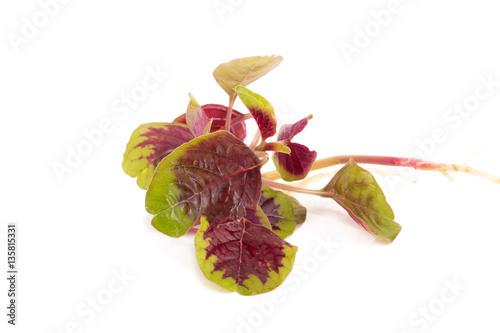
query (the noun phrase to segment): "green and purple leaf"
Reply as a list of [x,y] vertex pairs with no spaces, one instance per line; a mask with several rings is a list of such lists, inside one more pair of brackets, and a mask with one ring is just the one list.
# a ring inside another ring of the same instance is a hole
[[134,131],[127,145],[122,164],[122,167],[126,174],[132,177],[137,177],[137,183],[140,188],[147,189],[154,172],[155,168],[160,161],[178,147],[194,138],[188,126],[182,124],[160,123],[148,123],[140,126]]
[[[227,106],[216,104],[207,104],[202,106],[203,111],[208,119],[213,119],[212,122],[210,132],[215,132],[221,129],[224,129],[226,121]],[[246,131],[245,116],[239,112],[233,109],[232,112],[232,117],[231,128],[230,132],[236,136],[240,140],[245,140],[247,134]],[[185,113],[175,119],[173,123],[178,123],[187,124]]]
[[234,89],[243,103],[248,109],[254,118],[256,122],[261,133],[262,141],[264,141],[268,138],[273,136],[276,134],[277,120],[272,105],[263,97],[251,91],[247,88],[243,86],[238,86]]
[[286,181],[294,181],[304,179],[308,174],[317,156],[317,152],[309,150],[309,148],[301,144],[295,143],[290,143],[287,145],[291,151],[289,154],[277,152],[273,154],[273,161],[277,170],[280,174],[281,178]]
[[262,190],[262,194],[259,203],[260,207],[271,223],[272,229],[275,233],[283,239],[290,235],[294,232],[296,224],[294,220],[294,208],[287,195],[280,191],[270,189],[268,186],[263,185]]
[[234,99],[236,95],[234,88],[240,85],[245,86],[253,82],[266,74],[279,65],[283,58],[280,56],[259,56],[240,58],[221,64],[214,70],[213,75],[218,84],[224,89],[231,99]]
[[146,194],[146,210],[150,213],[155,215],[152,221],[153,226],[158,230],[170,236],[177,237],[184,235],[195,222],[203,215],[210,221],[218,217],[222,219],[229,218],[237,220],[245,216],[245,206],[256,207],[260,199],[262,182],[260,170],[263,163],[243,142],[227,131],[218,131],[194,139],[178,148],[160,162],[157,167]]
[[262,209],[261,206],[258,205],[255,207],[246,206],[246,214],[244,218],[255,224],[261,225],[271,230],[273,229],[269,219]]
[[273,290],[281,284],[291,271],[295,257],[297,247],[290,244],[262,225],[256,224],[244,218],[236,220],[230,218],[224,219],[217,218],[210,223],[205,217],[201,217],[201,226],[195,237],[195,244],[197,260],[200,267],[207,279],[230,291],[235,291],[243,295],[254,295],[263,293]]
[[285,144],[291,151],[289,154],[280,152],[275,152],[273,155],[273,161],[282,179],[286,181],[292,181],[304,179],[308,174],[317,156],[317,151],[312,151],[304,145],[292,142],[291,141],[295,136],[303,130],[312,116],[308,116],[293,124],[282,125],[278,135],[278,141]]
[[332,179],[321,192],[321,196],[331,198],[337,202],[340,206],[346,210],[350,217],[366,230],[378,238],[387,241],[392,242],[400,232],[401,227],[398,223],[394,221],[394,214],[391,207],[387,202],[383,192],[370,172],[360,167],[351,159],[343,168],[338,171]]
[[192,94],[189,94],[190,98],[190,101],[187,108],[186,115],[186,122],[195,137],[197,137],[206,134],[208,127],[208,133],[211,126],[208,126],[210,122],[209,118],[207,116]]
[[262,149],[264,151],[272,151],[279,152],[287,154],[291,154],[291,150],[287,145],[280,142],[272,142],[270,143],[265,143],[265,144]]

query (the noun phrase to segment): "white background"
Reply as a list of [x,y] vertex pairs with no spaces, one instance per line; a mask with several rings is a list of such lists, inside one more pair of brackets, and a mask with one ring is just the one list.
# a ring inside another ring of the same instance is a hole
[[[3,1],[0,6],[0,52],[1,232],[2,268],[6,263],[6,223],[17,222],[19,239],[18,326],[6,325],[7,283],[3,277],[0,285],[1,325],[13,332],[273,332],[491,332],[500,330],[498,319],[500,290],[498,263],[500,223],[498,213],[500,186],[474,176],[453,174],[454,183],[436,172],[414,172],[402,177],[397,169],[369,166],[384,190],[403,231],[391,245],[377,241],[349,219],[342,209],[326,199],[298,197],[309,209],[308,221],[287,240],[299,247],[291,280],[269,294],[251,297],[228,293],[205,279],[196,263],[192,235],[173,240],[153,229],[144,206],[144,192],[121,169],[122,154],[132,131],[144,122],[168,121],[185,111],[190,91],[200,103],[227,103],[227,97],[213,79],[212,71],[219,63],[243,56],[281,54],[285,59],[277,69],[249,87],[273,103],[280,122],[297,120],[312,112],[314,119],[296,140],[318,151],[320,157],[343,154],[361,154],[409,156],[419,149],[427,159],[449,163],[466,163],[500,177],[499,86],[458,124],[443,119],[448,109],[473,97],[482,77],[500,82],[499,9],[495,1],[400,1],[399,9],[381,29],[370,13],[387,9],[390,1],[220,1],[231,8],[220,14],[211,0],[199,1],[68,1],[22,45],[13,46],[12,35],[22,36],[23,26],[42,10],[38,1]],[[59,180],[52,164],[65,162],[68,152],[86,140],[83,132],[98,128],[104,118],[114,125],[89,154]],[[169,73],[168,77],[128,114],[114,112],[113,104],[143,82],[149,66]],[[360,46],[349,62],[340,46],[356,42]],[[360,44],[358,29],[373,28],[367,45]],[[446,139],[430,145],[431,132],[441,127]],[[319,244],[332,241],[339,245],[329,253]],[[130,277],[125,283],[115,281],[114,275],[123,272]],[[99,311],[92,309],[88,302],[97,297]],[[449,283],[456,283],[466,289],[449,290]],[[419,314],[429,308],[429,318]],[[423,150],[416,142],[428,142]],[[240,101],[235,108],[245,111]]]

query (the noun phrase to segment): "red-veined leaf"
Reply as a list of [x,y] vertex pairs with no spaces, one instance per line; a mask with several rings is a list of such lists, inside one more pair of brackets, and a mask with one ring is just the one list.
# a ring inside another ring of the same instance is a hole
[[317,156],[317,151],[312,151],[304,145],[292,142],[291,143],[292,138],[303,130],[312,116],[304,118],[294,124],[283,125],[278,134],[278,142],[284,142],[289,147],[291,151],[289,154],[279,152],[273,153],[273,161],[282,179],[286,181],[291,181],[304,179],[309,172]]
[[263,97],[251,91],[247,88],[243,86],[238,86],[234,89],[243,103],[248,109],[254,118],[259,128],[262,137],[262,141],[264,141],[268,138],[274,136],[276,133],[277,120],[272,105]]
[[196,255],[200,267],[207,279],[230,291],[236,291],[243,295],[253,295],[271,291],[280,285],[291,271],[295,257],[297,247],[290,244],[282,239],[271,230],[261,225],[251,222],[245,218],[236,221],[230,218],[224,219],[217,218],[209,223],[206,218],[202,216],[200,229],[195,238]]
[[[227,106],[216,104],[208,104],[201,106],[206,115],[208,119],[213,118],[211,127],[210,132],[214,132],[221,129],[224,129],[226,120]],[[245,140],[247,134],[246,131],[245,116],[239,112],[233,109],[232,112],[232,117],[231,128],[230,132],[236,136],[240,140]],[[186,124],[186,114],[183,114],[174,120],[174,123],[181,123]]]
[[155,215],[152,221],[153,226],[158,230],[170,236],[177,237],[183,236],[201,215],[206,216],[209,222],[218,217],[224,219],[228,217],[238,220],[244,216],[246,206],[256,207],[260,199],[261,185],[261,177],[260,168],[265,161],[261,161],[243,142],[227,131],[218,131],[213,133],[196,138],[186,144],[182,145],[160,162],[154,174],[146,194],[146,208],[148,212]]
[[137,177],[137,183],[140,188],[147,189],[157,164],[166,156],[179,146],[193,139],[193,135],[187,126],[182,124],[160,123],[148,123],[140,126],[134,131],[127,145],[123,158],[122,167],[126,174],[132,177]]

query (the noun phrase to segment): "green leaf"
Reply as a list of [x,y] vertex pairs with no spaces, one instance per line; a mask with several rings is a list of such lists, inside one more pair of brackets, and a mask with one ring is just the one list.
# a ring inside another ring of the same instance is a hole
[[287,195],[289,200],[291,203],[293,207],[294,213],[293,219],[296,224],[300,224],[304,222],[305,222],[307,213],[307,208],[300,204],[300,203],[295,197],[288,195]]
[[137,177],[137,183],[140,188],[147,189],[154,172],[156,165],[166,156],[179,146],[195,138],[187,126],[182,124],[160,123],[148,123],[140,126],[133,132],[126,148],[123,159],[122,166],[125,173],[133,178]]
[[236,95],[234,88],[239,85],[245,86],[253,82],[266,74],[279,65],[283,58],[280,56],[259,56],[240,58],[220,65],[214,70],[213,74],[215,79],[231,98]]
[[264,151],[272,151],[279,152],[287,154],[289,154],[291,153],[291,149],[287,145],[280,142],[272,142],[270,143],[265,143],[265,144],[262,149]]
[[218,217],[223,219],[229,217],[238,220],[244,216],[246,206],[256,207],[260,199],[261,185],[261,177],[260,168],[265,161],[261,161],[243,142],[227,131],[218,131],[213,133],[196,138],[178,148],[160,162],[154,174],[146,194],[146,210],[150,213],[155,215],[152,221],[153,226],[158,230],[170,236],[177,237],[184,235],[195,222],[203,215],[210,221]]
[[276,134],[277,120],[272,105],[263,97],[251,91],[247,88],[243,86],[238,86],[234,89],[243,103],[248,109],[254,118],[259,128],[262,137],[262,141],[264,141],[268,138]]
[[333,199],[346,210],[352,219],[353,219],[365,229],[380,239],[392,242],[400,232],[401,226],[394,221],[394,214],[391,207],[387,202],[384,194],[372,175],[366,170],[360,167],[351,159],[343,168],[338,171],[332,179],[321,192],[323,197],[329,197]]
[[191,109],[195,109],[200,107],[200,105],[195,98],[191,93],[188,93],[188,95],[190,98],[190,100],[188,106],[188,110]]
[[260,206],[268,218],[272,226],[272,230],[281,238],[285,238],[294,232],[296,224],[294,220],[294,208],[287,195],[280,191],[270,189],[268,186],[262,185],[262,194],[259,203]]
[[263,293],[273,290],[281,284],[291,271],[295,257],[297,247],[290,244],[262,225],[256,224],[244,218],[238,220],[217,218],[209,223],[205,217],[201,217],[201,226],[195,237],[195,244],[197,260],[200,267],[207,279],[230,291],[235,291],[243,295],[254,295]]

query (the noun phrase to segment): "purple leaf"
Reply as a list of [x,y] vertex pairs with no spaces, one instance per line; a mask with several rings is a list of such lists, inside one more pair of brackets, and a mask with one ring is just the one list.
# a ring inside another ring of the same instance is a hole
[[312,119],[314,117],[311,115],[307,116],[309,117],[304,118],[293,124],[289,124],[283,125],[280,129],[278,136],[278,141],[285,140],[290,140],[304,129],[308,123],[308,121]]
[[262,189],[262,193],[259,204],[263,212],[268,218],[274,232],[282,238],[285,238],[294,232],[296,224],[294,220],[294,208],[288,196],[281,191],[273,190],[267,186],[264,185]]
[[228,132],[224,131],[217,132],[196,138],[178,148],[164,159],[157,167],[146,194],[146,210],[155,216],[152,221],[153,226],[158,230],[170,236],[177,237],[183,236],[201,215],[206,216],[209,221],[219,218],[224,219],[229,217],[237,221],[244,216],[246,206],[256,207],[259,201],[261,190],[261,176],[260,169],[263,163],[244,143]]
[[[216,104],[207,104],[202,106],[202,108],[206,115],[208,119],[213,118],[211,129],[211,133],[212,133],[218,130],[224,129],[226,121],[227,106]],[[230,132],[236,136],[240,140],[245,140],[247,134],[246,131],[246,125],[244,119],[244,115],[237,111],[233,109],[232,112],[232,117],[231,128]],[[174,123],[181,123],[186,124],[186,114],[183,114],[174,120]]]
[[273,161],[282,179],[286,181],[292,181],[304,179],[309,172],[317,156],[317,152],[309,150],[307,146],[291,142],[287,144],[291,151],[290,154],[277,152],[273,154]]
[[246,208],[246,212],[245,219],[255,224],[260,225],[269,229],[272,230],[272,226],[270,221],[267,215],[266,215],[259,204],[255,207],[247,206]]
[[187,126],[182,124],[160,123],[148,123],[140,126],[134,131],[127,145],[123,160],[122,167],[126,174],[132,177],[137,177],[137,183],[140,188],[147,189],[157,164],[166,156],[179,146],[193,139],[193,135]]
[[286,181],[292,181],[304,179],[309,172],[317,156],[317,152],[309,150],[309,148],[300,144],[291,142],[295,135],[301,132],[312,118],[312,115],[307,116],[309,117],[304,118],[293,124],[283,125],[280,129],[278,136],[279,142],[285,144],[292,151],[288,154],[280,152],[273,153],[273,161],[282,179]]
[[243,295],[252,295],[264,293],[274,289],[282,283],[290,272],[292,268],[297,248],[285,241],[268,228],[245,219],[235,220],[230,218],[222,219],[217,218],[210,223],[202,216],[200,229],[197,234],[195,240],[196,255],[200,267],[207,279],[231,291],[236,291]]

